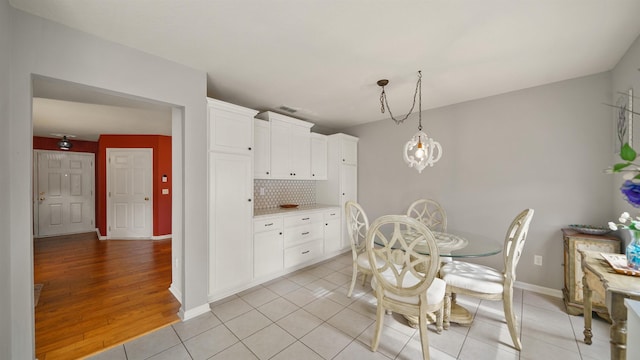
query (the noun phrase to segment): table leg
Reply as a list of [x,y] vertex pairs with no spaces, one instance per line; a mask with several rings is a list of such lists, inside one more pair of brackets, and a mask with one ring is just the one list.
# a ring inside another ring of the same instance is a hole
[[609,310],[610,308],[612,324],[610,328],[610,355],[612,360],[626,360],[627,326],[627,312],[624,303],[624,294],[612,291],[607,291],[607,303]]
[[586,272],[585,272],[582,279],[583,285],[583,295],[584,317],[584,330],[583,332],[584,336],[584,341],[587,345],[591,345],[592,343],[592,292],[588,284]]

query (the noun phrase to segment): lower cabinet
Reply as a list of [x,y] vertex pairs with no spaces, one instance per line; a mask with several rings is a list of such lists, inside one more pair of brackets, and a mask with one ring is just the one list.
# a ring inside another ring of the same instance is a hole
[[281,275],[306,263],[310,264],[322,260],[325,255],[333,256],[339,253],[341,249],[340,216],[340,209],[336,207],[314,211],[303,211],[285,215],[261,216],[254,219],[253,227],[254,231],[253,243],[254,279],[259,280]]
[[323,255],[323,245],[322,238],[314,240],[298,245],[289,247],[285,249],[284,254],[284,264],[285,268],[291,267],[310,261],[319,257]]
[[336,207],[336,209],[324,212],[324,246],[325,254],[329,254],[338,252],[342,250],[343,248],[341,240],[341,216],[340,209]]
[[283,224],[282,217],[276,217],[272,218],[254,220],[254,245],[253,249],[254,259],[254,278],[260,278],[277,273],[283,270],[284,265],[283,256],[284,247]]

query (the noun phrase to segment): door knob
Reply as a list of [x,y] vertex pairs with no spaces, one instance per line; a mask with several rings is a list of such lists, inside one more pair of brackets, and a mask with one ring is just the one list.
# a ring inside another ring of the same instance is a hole
[[45,199],[44,195],[43,197],[42,195],[39,199],[40,201],[44,201]]
[[149,197],[145,197],[144,199],[145,201],[149,201]]

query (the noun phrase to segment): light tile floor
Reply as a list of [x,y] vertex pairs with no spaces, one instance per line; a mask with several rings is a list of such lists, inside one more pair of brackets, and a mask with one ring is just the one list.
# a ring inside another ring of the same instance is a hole
[[[386,316],[379,348],[375,353],[369,350],[375,323],[376,300],[368,283],[363,287],[360,280],[351,299],[346,296],[351,276],[351,254],[346,254],[285,276],[211,304],[211,311],[196,318],[167,327],[92,357],[93,360],[108,359],[200,360],[291,359],[319,360],[324,359],[421,359],[421,350],[418,331],[407,326],[405,319],[396,314]],[[520,352],[513,348],[503,313],[501,302],[482,301],[463,296],[458,296],[458,302],[476,315],[470,328],[452,324],[450,329],[437,334],[433,326],[428,326],[431,359],[499,359],[590,360],[609,358],[608,324],[594,316],[594,338],[591,346],[583,343],[583,316],[568,316],[560,299],[516,289],[514,299],[524,349]]]

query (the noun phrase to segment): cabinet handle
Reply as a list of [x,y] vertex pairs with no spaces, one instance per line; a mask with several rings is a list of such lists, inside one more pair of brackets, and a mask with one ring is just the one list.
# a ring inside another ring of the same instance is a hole
[[267,224],[263,225],[265,226],[271,226],[275,224],[273,223],[269,223]]
[[311,232],[304,232],[300,235],[307,235]]
[[252,148],[250,147],[248,147],[248,150],[252,150]]
[[347,160],[343,158],[342,161],[345,162]]
[[302,218],[302,220],[307,220],[311,219],[308,217],[304,217],[306,218]]
[[312,176],[315,176],[315,174],[312,174]]
[[282,235],[284,233],[280,232],[279,231],[279,235]]
[[249,202],[251,202],[253,200],[249,198],[248,201]]
[[266,173],[268,176],[269,172],[269,171],[267,171]]
[[328,226],[328,223],[325,223],[325,226]]
[[306,250],[308,251],[304,251],[300,254],[306,254],[310,252],[310,250]]
[[343,197],[345,194],[346,193],[342,193]]

